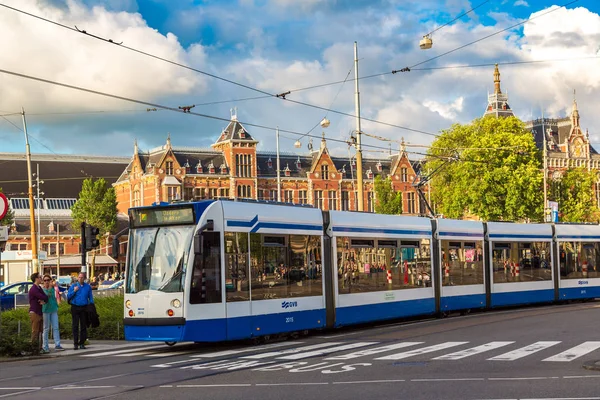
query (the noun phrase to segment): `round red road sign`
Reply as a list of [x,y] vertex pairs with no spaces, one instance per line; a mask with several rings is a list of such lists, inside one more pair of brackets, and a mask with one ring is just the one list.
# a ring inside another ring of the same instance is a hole
[[8,211],[9,205],[7,197],[2,193],[0,193],[0,220],[4,218]]

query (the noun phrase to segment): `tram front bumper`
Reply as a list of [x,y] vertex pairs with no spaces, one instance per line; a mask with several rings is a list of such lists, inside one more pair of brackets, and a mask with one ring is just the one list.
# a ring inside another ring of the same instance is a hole
[[125,340],[138,341],[155,341],[178,342],[182,339],[186,322],[185,318],[174,317],[176,318],[124,318]]

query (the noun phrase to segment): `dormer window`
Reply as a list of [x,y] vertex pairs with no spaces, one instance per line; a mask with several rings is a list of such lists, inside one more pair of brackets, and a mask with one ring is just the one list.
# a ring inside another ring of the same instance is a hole
[[382,165],[380,161],[378,161],[378,164],[377,162],[376,167],[377,171],[381,172],[382,170]]
[[328,169],[328,165],[325,164],[321,166],[321,173],[322,179],[326,180],[329,179]]
[[214,174],[215,172],[215,168],[213,162],[211,161],[208,166],[209,172],[210,174]]
[[366,172],[368,180],[369,179],[373,179],[373,172],[371,168],[368,168],[370,169]]
[[284,170],[284,174],[287,178],[288,177],[291,175],[291,172],[289,168],[289,165],[286,164],[286,166]]
[[346,176],[345,163],[340,171],[339,170],[340,174],[344,177]]
[[244,139],[246,136],[246,132],[242,129],[241,129],[238,131],[240,139]]
[[48,225],[48,229],[49,233],[55,233],[55,226],[52,220]]
[[166,175],[173,175],[173,161],[167,161],[165,165]]
[[201,161],[199,160],[196,166],[196,171],[198,174],[202,174],[203,172],[203,167]]
[[220,168],[221,174],[227,174],[227,167],[224,163],[222,164],[221,164]]
[[187,159],[186,162],[184,165],[185,170],[186,174],[189,174],[191,170],[190,164],[189,163]]
[[296,168],[297,170],[301,170],[302,167],[301,162],[299,157],[298,157],[295,163]]
[[268,158],[267,163],[268,168],[272,168],[273,162],[272,164],[272,160],[269,156],[269,160]]

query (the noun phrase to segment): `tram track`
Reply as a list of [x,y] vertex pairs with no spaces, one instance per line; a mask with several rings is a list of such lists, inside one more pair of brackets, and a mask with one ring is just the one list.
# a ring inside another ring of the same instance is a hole
[[[537,307],[533,309],[510,310],[473,314],[454,319],[431,319],[382,325],[368,328],[356,327],[349,328],[338,331],[331,335],[331,339],[346,341],[341,337],[336,339],[336,334],[342,336],[360,334],[364,337],[377,336],[379,342],[393,341],[420,338],[424,336],[447,333],[473,327],[516,320],[530,317],[573,312],[598,308],[598,302],[579,304],[567,304],[560,306]],[[82,366],[75,363],[70,367],[73,355],[69,359],[57,362],[68,368],[56,371],[31,374],[23,376],[2,379],[0,382],[22,379],[30,381],[35,381],[39,378],[60,374],[66,376],[72,376],[72,372],[97,369],[101,370],[115,366],[122,366],[126,369],[136,369],[136,366],[149,362],[150,358],[138,358],[131,360]],[[187,351],[196,356],[177,364],[177,369],[206,361],[201,359],[202,352],[195,352],[194,350],[226,351],[251,346],[252,341],[212,344],[209,350],[204,344],[181,345],[177,347],[177,354],[160,356],[161,363],[169,364],[169,360],[173,360],[182,356],[181,351]],[[89,396],[86,400],[92,400],[112,398],[136,391],[157,388],[164,386],[181,384],[191,380],[207,378],[227,374],[233,372],[228,370],[219,371],[203,370],[203,373],[193,377],[189,376],[162,381],[153,385],[134,385],[130,387],[122,386],[124,390],[109,395]],[[83,379],[44,387],[39,390],[62,388],[98,382],[103,380],[141,376],[162,370],[147,366],[143,370],[88,379]],[[261,344],[266,345],[296,339],[291,335],[286,337],[279,336]],[[306,339],[328,340],[327,336],[323,336],[321,332],[314,332],[322,336],[309,335]],[[18,397],[38,390],[34,390],[1,396],[3,397]],[[228,356],[210,358],[211,362],[227,361]],[[167,347],[159,349],[158,353],[167,353],[173,351],[174,347]],[[257,345],[255,349],[249,351],[248,355],[260,353],[263,349]],[[31,365],[33,367],[48,366],[47,362],[42,362]],[[254,367],[236,369],[236,373]],[[403,332],[397,333],[399,328],[406,328]],[[386,337],[393,333],[394,337]]]

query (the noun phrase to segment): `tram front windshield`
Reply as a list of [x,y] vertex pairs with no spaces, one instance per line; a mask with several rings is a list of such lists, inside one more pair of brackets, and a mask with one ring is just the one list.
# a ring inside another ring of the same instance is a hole
[[154,290],[164,292],[182,292],[185,280],[185,274],[195,226],[167,226],[133,229],[130,238],[131,242],[127,270],[127,276],[126,293],[136,293],[148,290]]

